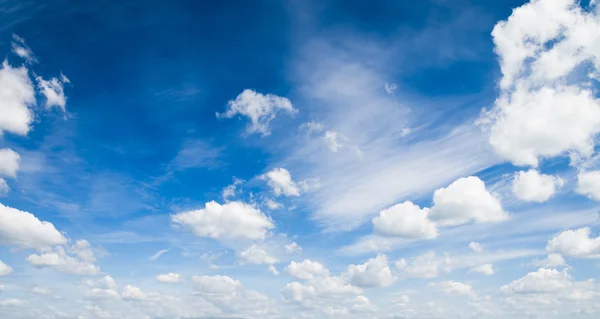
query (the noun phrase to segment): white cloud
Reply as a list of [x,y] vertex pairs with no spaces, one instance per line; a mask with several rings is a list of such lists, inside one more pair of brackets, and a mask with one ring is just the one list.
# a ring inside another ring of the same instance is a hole
[[412,260],[409,261],[403,258],[396,262],[396,267],[401,271],[404,276],[411,278],[434,278],[439,276],[440,272],[444,271],[445,272],[449,271],[450,267],[450,260],[447,258],[444,260],[437,258],[435,252],[429,251],[422,255],[416,257]]
[[477,266],[470,269],[469,272],[475,272],[480,273],[486,275],[493,275],[494,273],[494,269],[492,264],[482,264],[484,265]]
[[394,92],[397,88],[397,84],[395,83],[391,83],[391,84],[386,82],[384,86],[385,90],[388,94],[393,94]]
[[555,253],[551,253],[543,260],[537,260],[532,263],[535,265],[544,268],[553,268],[557,267],[566,266],[566,262],[564,258],[561,254]]
[[0,177],[0,197],[6,196],[10,191],[10,188],[7,183],[4,179]]
[[156,280],[162,283],[170,283],[170,284],[174,283],[178,283],[182,281],[182,276],[178,273],[169,273],[165,274],[160,274],[156,276]]
[[144,293],[140,288],[129,285],[128,285],[124,287],[122,294],[123,299],[126,300],[137,301],[141,301],[145,300],[149,298],[148,294]]
[[43,96],[47,99],[45,104],[46,108],[57,107],[61,109],[64,113],[66,106],[66,101],[67,99],[64,92],[63,82],[57,78],[55,76],[49,80],[45,80],[41,77],[37,76],[36,79],[38,83],[38,88]]
[[240,281],[232,279],[231,277],[225,276],[208,276],[205,275],[201,276],[193,276],[192,279],[196,285],[198,291],[209,294],[218,295],[225,295],[234,294],[242,289],[243,287]]
[[247,239],[251,240],[264,239],[267,231],[274,228],[274,226],[270,218],[263,214],[261,211],[250,205],[242,202],[229,202],[221,205],[216,202],[212,201],[206,204],[204,209],[195,210],[172,215],[171,219],[174,224],[184,227],[199,237],[209,237],[215,239]]
[[341,141],[345,138],[341,137],[338,132],[328,130],[323,137],[323,138],[326,143],[328,147],[332,152],[336,152],[343,146],[343,142]]
[[522,278],[514,281],[507,285],[501,287],[501,290],[505,292],[509,292],[521,294],[534,293],[551,293],[565,290],[573,284],[567,269],[561,270],[540,268],[538,271],[529,273]]
[[4,300],[0,300],[0,307],[19,307],[24,306],[29,304],[27,301],[18,299],[8,299]]
[[13,269],[9,266],[0,260],[0,277],[6,276],[7,275],[13,272]]
[[300,189],[296,182],[292,178],[290,172],[284,168],[276,168],[261,176],[262,179],[266,179],[268,184],[272,189],[275,195],[278,196],[282,195],[289,196],[300,196]]
[[20,156],[19,154],[12,150],[7,148],[2,148],[4,149],[0,149],[0,175],[15,178],[18,170],[19,170]]
[[380,254],[364,263],[359,265],[349,265],[346,274],[349,278],[350,282],[354,285],[360,287],[387,287],[396,282],[398,278],[393,275],[389,266],[387,256],[382,254]]
[[119,299],[120,296],[117,290],[118,287],[116,281],[112,277],[107,275],[98,280],[94,282],[89,280],[85,282],[89,290],[85,293],[86,299],[94,299],[98,300],[103,299]]
[[36,286],[30,291],[34,294],[39,295],[50,295],[52,292],[52,290]]
[[435,224],[428,218],[429,211],[428,207],[423,209],[409,201],[398,204],[381,211],[379,215],[372,220],[374,230],[377,234],[385,236],[410,238],[417,239],[429,239],[436,238],[438,234]]
[[170,249],[163,249],[158,251],[151,256],[150,255],[149,260],[153,260],[152,261],[156,260],[162,256],[165,253],[170,251]]
[[563,232],[548,241],[547,248],[548,251],[558,253],[564,256],[569,256],[581,258],[600,258],[600,237],[590,238],[591,230],[588,226],[574,230],[568,230]]
[[39,254],[30,255],[26,260],[35,267],[39,268],[50,267],[55,269],[60,272],[78,275],[95,275],[100,272],[100,268],[92,263],[96,260],[90,249],[83,255],[77,251],[73,251],[74,256],[69,255],[62,246],[56,246],[51,251]]
[[[600,103],[587,85],[591,78],[596,76],[600,67],[600,53],[597,49],[598,37],[595,31],[600,23],[597,10],[584,10],[576,0],[541,0],[528,3],[514,10],[508,20],[499,22],[492,33],[503,76],[500,83],[502,91],[492,111],[484,114],[483,120],[491,124],[490,143],[498,153],[516,165],[538,166],[539,158],[559,156],[570,151],[584,157],[592,155],[595,143],[594,138],[600,131]],[[584,71],[579,67],[585,63],[592,71]]]
[[302,252],[302,247],[297,244],[296,242],[291,242],[293,243],[287,244],[284,247],[286,251],[287,254],[299,253]]
[[11,43],[12,52],[14,53],[23,59],[28,63],[33,63],[37,62],[37,60],[35,56],[31,50],[26,44],[23,38],[15,34],[13,34],[13,40]]
[[473,251],[477,253],[479,253],[483,252],[483,248],[480,243],[476,242],[471,242],[468,247]]
[[451,295],[462,295],[475,296],[475,291],[471,285],[469,284],[453,281],[446,281],[442,282],[429,284],[439,288],[443,290],[446,294]]
[[235,197],[237,191],[237,187],[243,183],[244,181],[240,179],[234,177],[233,181],[235,181],[233,183],[225,187],[222,191],[222,196],[224,200],[226,200],[231,197]]
[[257,264],[263,264],[270,265],[278,263],[280,261],[275,257],[268,254],[264,249],[254,244],[248,248],[240,253],[240,257],[244,263]]
[[434,204],[429,213],[429,216],[432,220],[441,225],[458,225],[467,223],[471,221],[478,223],[506,221],[509,218],[508,213],[504,211],[498,199],[486,190],[485,183],[477,177],[473,176],[458,179],[447,187],[438,189],[434,192],[433,201]]
[[279,275],[279,271],[277,269],[274,265],[269,265],[268,269],[274,276],[278,276]]
[[531,169],[528,172],[522,171],[515,173],[512,186],[512,192],[518,199],[529,202],[538,202],[538,203],[546,201],[555,193],[557,188],[562,186],[564,182],[558,177],[544,174],[540,174],[537,170]]
[[301,262],[297,262],[293,261],[285,268],[286,273],[296,278],[304,280],[309,280],[315,277],[320,276],[329,276],[329,270],[321,263],[306,259]]
[[316,297],[317,293],[315,287],[308,285],[304,285],[297,282],[293,282],[286,285],[281,291],[283,296],[285,300],[290,301],[294,301],[298,302]]
[[237,99],[228,101],[228,108],[225,113],[217,113],[217,117],[222,118],[231,118],[237,115],[247,116],[251,122],[247,129],[248,133],[259,133],[263,136],[267,136],[271,134],[270,129],[270,123],[276,116],[279,111],[283,111],[290,114],[294,114],[299,111],[293,108],[291,101],[289,99],[270,94],[264,95],[252,90],[246,89],[235,98]]
[[371,302],[367,297],[360,295],[362,296],[357,296],[354,300],[354,304],[351,309],[352,313],[373,313],[377,311],[377,307],[371,303]]
[[17,209],[5,206],[0,203],[0,220],[4,221],[0,225],[0,244],[25,248],[40,248],[67,243],[66,239],[61,233],[57,231],[53,224],[45,221],[41,221],[32,214],[27,212],[21,211]]
[[281,203],[277,202],[270,198],[269,198],[267,199],[266,199],[265,203],[268,208],[272,210],[278,209],[283,207],[283,205]]
[[33,85],[28,75],[28,71],[26,67],[12,68],[5,59],[0,70],[0,85],[3,89],[0,92],[0,137],[5,131],[21,135],[27,135],[33,118],[33,113],[29,107],[35,104],[35,93]]
[[587,196],[593,200],[600,201],[600,171],[580,171],[577,176],[577,185],[576,192],[583,195]]
[[310,121],[300,125],[300,129],[305,130],[309,133],[311,134],[314,133],[318,133],[323,131],[324,130],[324,126],[322,123],[314,121]]
[[303,284],[296,282],[288,283],[282,290],[282,294],[285,300],[290,301],[300,302],[326,296],[335,296],[353,294],[358,294],[362,292],[360,288],[347,283],[343,278],[330,276],[319,276],[312,279]]

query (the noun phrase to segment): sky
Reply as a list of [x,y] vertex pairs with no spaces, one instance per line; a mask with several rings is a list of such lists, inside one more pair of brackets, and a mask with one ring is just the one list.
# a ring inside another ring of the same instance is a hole
[[409,319],[530,318],[591,319],[600,316],[600,147],[600,5],[594,0],[576,0],[278,1],[0,1],[0,194],[0,317],[14,319],[193,319],[312,318]]

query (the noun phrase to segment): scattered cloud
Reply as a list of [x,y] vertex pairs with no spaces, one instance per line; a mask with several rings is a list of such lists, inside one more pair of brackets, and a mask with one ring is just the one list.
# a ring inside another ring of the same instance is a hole
[[531,169],[528,171],[522,171],[515,173],[512,186],[512,192],[518,199],[529,202],[543,202],[548,200],[564,182],[561,178],[549,175],[541,174],[537,170]]

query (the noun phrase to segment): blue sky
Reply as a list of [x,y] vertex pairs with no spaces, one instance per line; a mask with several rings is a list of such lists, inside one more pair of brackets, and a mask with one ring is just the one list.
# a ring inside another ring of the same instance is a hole
[[199,1],[44,2],[0,1],[0,48],[5,58],[0,70],[0,316],[8,318],[477,318],[596,318],[600,312],[598,209],[600,182],[596,141],[600,130],[600,32],[600,8],[595,1],[553,0],[510,1],[432,0],[428,1]]

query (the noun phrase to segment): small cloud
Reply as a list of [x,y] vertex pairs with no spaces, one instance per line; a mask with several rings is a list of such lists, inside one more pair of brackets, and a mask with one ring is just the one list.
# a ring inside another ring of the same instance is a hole
[[386,82],[384,86],[386,92],[391,95],[391,94],[395,93],[394,92],[397,88],[397,84],[395,83],[391,83],[391,84]]

